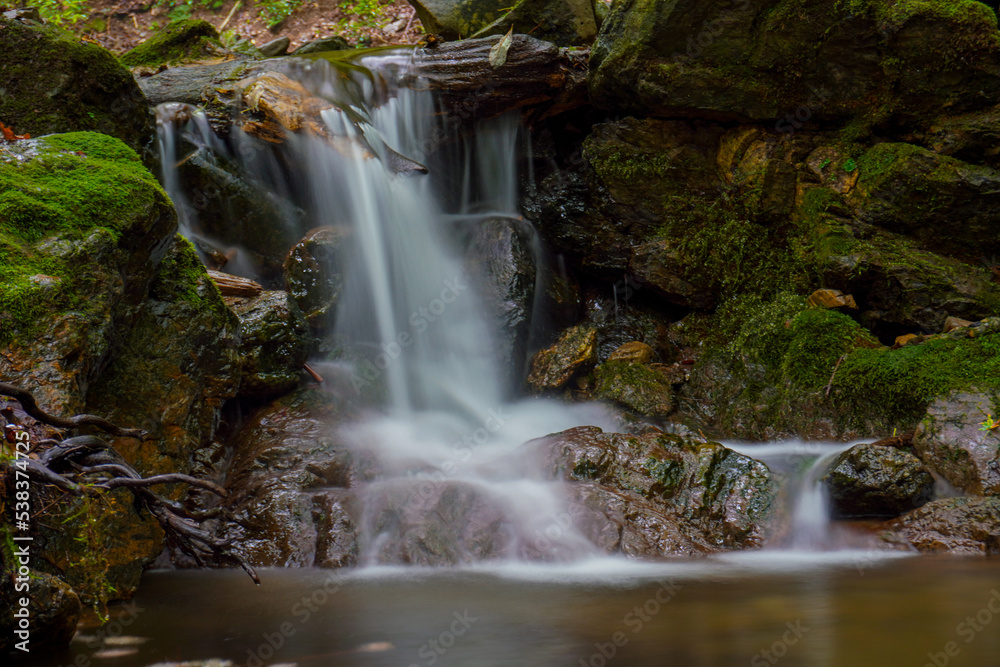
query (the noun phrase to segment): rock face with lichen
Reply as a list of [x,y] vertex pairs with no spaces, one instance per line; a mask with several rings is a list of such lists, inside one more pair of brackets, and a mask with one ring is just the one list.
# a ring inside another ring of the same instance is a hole
[[922,552],[945,552],[953,554],[971,556],[1000,556],[1000,539],[997,532],[997,526],[1000,522],[1000,498],[990,497],[986,498],[947,498],[933,501],[889,524],[882,538],[886,542],[915,549]]
[[2,91],[0,95],[0,120],[18,134],[42,135],[56,132],[93,131],[117,137],[145,157],[151,158],[155,136],[152,114],[141,91],[127,69],[108,51],[94,44],[87,44],[62,28],[25,19],[13,19],[0,15],[0,51],[4,54]]
[[957,392],[937,399],[929,407],[914,436],[914,447],[919,456],[956,487],[969,494],[1000,496],[1000,430],[993,430],[983,425],[997,413],[995,398],[981,393]]

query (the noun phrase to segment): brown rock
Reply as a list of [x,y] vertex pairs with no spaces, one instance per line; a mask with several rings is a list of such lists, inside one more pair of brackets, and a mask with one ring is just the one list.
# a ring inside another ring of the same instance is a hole
[[634,341],[623,344],[619,347],[608,357],[607,361],[629,361],[644,364],[648,363],[653,360],[654,353],[653,349],[648,345],[639,341]]
[[915,344],[923,341],[923,337],[916,334],[904,334],[906,335],[896,336],[893,347],[895,349],[905,346],[913,341]]
[[581,324],[566,330],[555,344],[537,353],[532,360],[527,383],[531,389],[538,392],[560,389],[576,374],[593,366],[597,358],[597,328],[589,324]]
[[945,552],[961,555],[1000,555],[1000,536],[997,532],[997,527],[1000,523],[1000,498],[993,497],[977,498],[958,497],[935,500],[905,515],[889,524],[889,531],[881,537],[885,541],[914,548],[923,552]]
[[825,309],[844,308],[857,309],[857,305],[852,295],[844,295],[840,290],[826,289],[818,289],[809,297],[808,302],[810,306]]
[[972,323],[971,321],[952,316],[948,316],[945,321],[943,331],[946,333],[957,329],[969,327]]

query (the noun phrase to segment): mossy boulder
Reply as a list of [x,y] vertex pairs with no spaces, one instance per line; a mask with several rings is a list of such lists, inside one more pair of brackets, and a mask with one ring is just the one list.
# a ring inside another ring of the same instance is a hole
[[[550,436],[536,444],[544,459],[544,467],[553,478],[570,480],[569,496],[589,510],[604,514],[604,520],[583,525],[591,540],[611,551],[633,556],[687,555],[761,546],[767,537],[769,521],[775,509],[775,484],[769,469],[761,463],[714,442],[700,442],[668,434],[637,436],[607,433],[596,427],[580,427]],[[600,532],[610,524],[615,539],[603,539]]]
[[883,541],[923,552],[944,553],[967,556],[1000,556],[1000,541],[996,528],[1000,521],[1000,498],[988,497],[984,498],[949,498],[932,501],[890,523],[881,537]]
[[828,490],[833,515],[839,518],[862,517],[895,517],[923,505],[932,498],[934,489],[934,477],[913,454],[890,447],[863,444],[855,446],[838,456],[821,480]]
[[607,361],[594,370],[594,398],[611,401],[637,414],[650,417],[661,418],[668,416],[674,409],[671,377],[661,368],[631,361]]
[[591,56],[590,92],[595,104],[615,112],[662,116],[692,113],[720,117],[779,121],[775,129],[793,129],[803,122],[863,118],[870,123],[895,115],[913,119],[946,106],[964,111],[988,106],[1000,87],[1000,37],[995,13],[981,3],[970,0],[951,2],[910,1],[891,3],[868,0],[833,2],[826,0],[711,0],[631,0],[614,4],[602,26]]
[[856,161],[858,180],[846,199],[859,220],[899,233],[910,235],[926,247],[941,252],[969,255],[994,254],[1000,250],[1000,226],[996,221],[1000,213],[1000,172],[984,166],[972,165],[950,157],[939,155],[919,146],[902,143],[880,143],[871,148]]
[[1000,496],[1000,432],[983,426],[995,415],[999,416],[998,403],[993,397],[982,393],[956,392],[937,399],[930,405],[914,436],[914,449],[924,461],[956,487],[970,494]]
[[40,404],[57,415],[82,413],[84,395],[107,361],[110,353],[119,348],[138,317],[161,258],[166,251],[176,227],[175,211],[153,175],[142,165],[136,153],[117,138],[86,132],[57,135],[6,145],[0,151],[0,345],[5,347],[0,359],[0,376],[35,392]]
[[287,292],[275,290],[264,292],[256,297],[235,303],[232,308],[239,318],[241,331],[240,352],[242,367],[241,395],[264,397],[285,393],[295,388],[299,383],[303,365],[308,358],[311,342],[309,327],[303,315]]
[[520,0],[512,4],[499,0],[410,0],[426,30],[440,35],[447,39],[476,38],[505,33],[513,27],[514,33],[525,34],[563,46],[574,46],[592,43],[597,31],[595,13],[590,0]]
[[0,50],[3,54],[3,83],[0,89],[0,120],[18,134],[29,133],[33,136],[76,131],[94,131],[119,138],[134,150],[151,159],[155,148],[155,130],[152,116],[144,96],[131,75],[110,52],[95,44],[84,42],[71,33],[56,26],[0,16]]
[[169,23],[148,39],[121,56],[120,60],[123,65],[129,68],[143,67],[154,68],[164,65],[171,66],[186,63],[200,62],[222,58],[231,53],[221,44],[220,37],[215,27],[206,21],[194,19],[186,19]]

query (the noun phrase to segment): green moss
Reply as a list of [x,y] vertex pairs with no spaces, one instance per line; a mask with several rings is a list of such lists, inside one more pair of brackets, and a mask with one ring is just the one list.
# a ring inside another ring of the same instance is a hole
[[833,310],[810,309],[802,312],[792,320],[789,329],[791,336],[781,362],[781,374],[795,387],[807,391],[819,389],[829,381],[833,369],[840,358],[861,344],[878,345],[877,340],[866,330],[848,316]]
[[43,314],[83,306],[74,299],[74,288],[89,277],[74,262],[78,244],[85,239],[91,248],[114,241],[148,215],[152,208],[163,206],[166,195],[132,150],[113,137],[86,132],[47,137],[9,149],[0,151],[0,343],[7,343],[16,330],[29,331],[33,323]]
[[672,409],[672,387],[663,374],[646,365],[629,361],[609,361],[597,367],[594,372],[596,381],[595,394],[598,398],[617,402],[629,409],[646,416],[666,416]]
[[671,460],[662,461],[650,455],[645,462],[646,471],[657,483],[649,490],[654,494],[659,495],[665,498],[671,497],[683,481],[684,467],[683,462]]
[[910,427],[920,419],[930,401],[953,390],[1000,390],[1000,333],[972,339],[934,339],[919,345],[913,345],[894,350],[858,349],[851,353],[841,365],[834,379],[832,396],[835,401],[853,411],[864,413],[876,409],[884,414],[888,421]]
[[121,56],[120,60],[123,65],[131,68],[141,66],[154,67],[164,64],[174,64],[185,61],[194,61],[221,55],[225,51],[215,27],[203,20],[188,19],[170,23],[147,40]]
[[667,154],[659,153],[648,154],[635,151],[628,151],[617,148],[606,152],[585,151],[584,156],[594,168],[606,181],[611,179],[624,180],[654,178],[666,178],[675,170],[684,167]]
[[211,280],[192,243],[178,233],[175,237],[175,243],[161,261],[158,271],[150,289],[150,295],[161,301],[169,303],[184,302],[199,310],[207,308],[215,312],[221,322],[233,318],[231,311],[226,307],[216,284]]

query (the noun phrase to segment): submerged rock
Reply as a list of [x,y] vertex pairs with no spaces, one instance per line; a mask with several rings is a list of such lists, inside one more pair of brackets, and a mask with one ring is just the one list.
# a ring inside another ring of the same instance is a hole
[[990,497],[986,498],[947,498],[933,501],[890,523],[887,532],[881,537],[885,542],[908,546],[922,552],[945,552],[957,555],[980,556],[1000,556],[1000,536],[996,529],[1000,522],[1000,498]]
[[239,318],[241,335],[240,350],[242,365],[241,395],[264,397],[288,392],[298,386],[301,369],[308,358],[311,341],[308,326],[302,314],[286,292],[280,291],[266,291],[256,297],[237,301],[232,308]]
[[636,436],[604,433],[597,427],[580,427],[554,435],[537,443],[544,468],[551,477],[570,480],[573,497],[603,517],[603,522],[615,528],[610,534],[600,520],[590,522],[591,538],[610,552],[621,552],[636,556],[659,556],[713,552],[719,550],[760,547],[764,542],[774,507],[775,490],[771,473],[762,463],[713,442],[697,442],[668,434]]
[[829,492],[832,514],[838,518],[861,517],[894,517],[923,505],[932,498],[934,490],[934,480],[931,474],[914,455],[894,448],[866,444],[853,447],[840,455],[833,463],[830,470],[821,480]]
[[0,93],[0,120],[18,134],[29,133],[33,136],[64,132],[93,131],[118,138],[145,158],[151,158],[156,145],[153,118],[143,94],[126,68],[108,51],[93,43],[86,43],[70,32],[56,26],[2,15],[0,19],[0,51],[3,55],[3,87]]
[[928,408],[926,415],[917,428],[913,439],[914,449],[924,462],[947,479],[952,484],[970,494],[1000,496],[1000,430],[983,429],[988,418],[1000,413],[993,398],[985,394],[968,392],[957,392],[936,399]]

